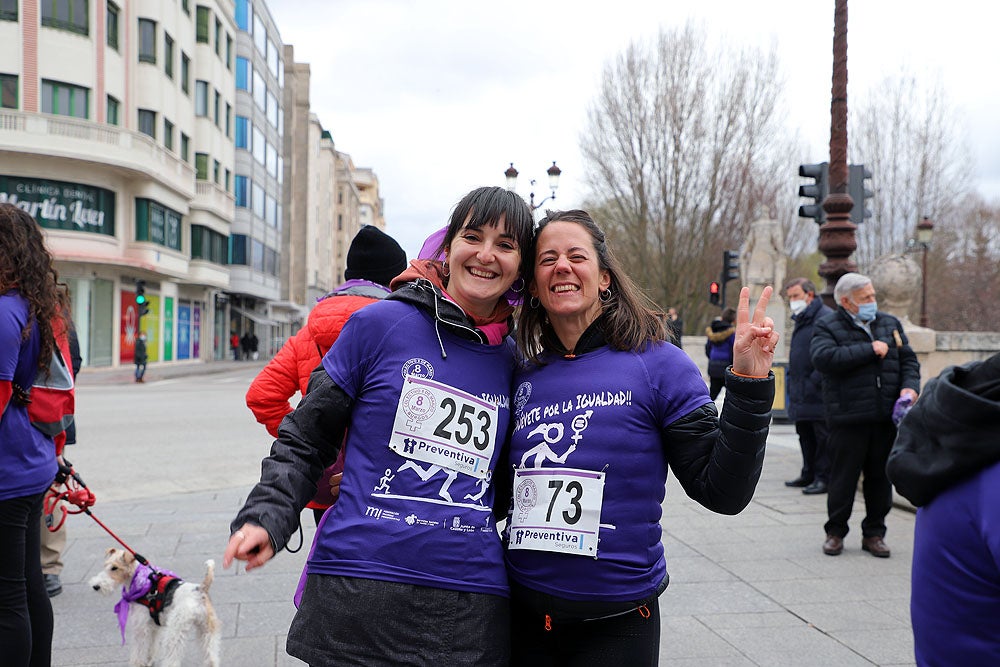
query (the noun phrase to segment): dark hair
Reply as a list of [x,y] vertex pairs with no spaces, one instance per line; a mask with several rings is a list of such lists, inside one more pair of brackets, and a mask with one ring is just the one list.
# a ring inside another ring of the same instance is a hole
[[66,325],[69,311],[69,301],[66,285],[59,282],[51,254],[46,247],[41,230],[34,218],[17,206],[7,203],[0,203],[0,293],[15,288],[28,302],[28,321],[21,333],[22,341],[30,337],[32,322],[36,322],[39,329],[41,345],[37,367],[47,374],[55,345],[52,322],[58,317],[63,318]]
[[730,307],[722,311],[721,316],[722,321],[727,323],[732,324],[736,321],[737,311]]
[[[624,271],[607,242],[605,234],[587,212],[582,210],[548,211],[540,222],[531,246],[530,259],[533,270],[538,239],[543,229],[552,222],[568,222],[580,225],[590,234],[599,268],[608,271],[611,279],[609,286],[610,298],[601,304],[605,338],[613,349],[639,351],[652,343],[664,341],[667,334],[659,309],[654,302],[645,295]],[[524,355],[533,362],[538,363],[544,340],[554,335],[544,310],[539,307],[531,307],[529,303],[521,307],[518,318],[517,341]],[[530,278],[529,284],[534,281],[534,270],[527,274]]]
[[521,254],[520,273],[523,277],[529,272],[531,265],[529,258],[534,231],[534,222],[531,210],[523,198],[513,192],[500,187],[480,187],[466,194],[458,203],[453,211],[444,237],[434,256],[442,256],[449,247],[457,234],[464,228],[476,230],[484,226],[497,227],[503,217],[505,223],[506,231],[515,241]]
[[816,294],[816,288],[813,282],[808,279],[803,277],[793,278],[786,283],[783,288],[783,292],[787,292],[787,290],[794,286],[798,286],[806,293]]

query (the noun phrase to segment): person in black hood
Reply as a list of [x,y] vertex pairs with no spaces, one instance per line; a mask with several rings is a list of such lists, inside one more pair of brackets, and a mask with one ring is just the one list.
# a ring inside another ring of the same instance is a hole
[[899,492],[917,507],[911,577],[911,618],[918,665],[958,664],[969,665],[1000,665],[1000,435],[1000,353],[987,360],[949,368],[927,384],[922,395],[899,425],[898,436],[888,458],[887,473]]

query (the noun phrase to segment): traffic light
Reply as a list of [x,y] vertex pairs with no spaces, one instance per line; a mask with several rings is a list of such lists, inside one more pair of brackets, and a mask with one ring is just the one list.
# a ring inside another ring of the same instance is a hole
[[740,279],[739,254],[737,251],[729,250],[724,250],[724,256],[723,267],[721,275],[721,280],[724,285],[730,281]]
[[853,201],[853,207],[851,211],[851,220],[855,225],[859,225],[872,216],[872,211],[867,208],[867,200],[874,196],[874,192],[866,188],[864,180],[872,178],[872,172],[863,165],[853,165],[849,165],[849,193]]
[[149,313],[149,306],[148,299],[145,294],[145,281],[141,280],[137,280],[136,285],[136,295],[135,300],[139,318]]
[[814,183],[799,186],[798,196],[814,199],[814,203],[800,206],[798,212],[799,217],[813,218],[817,224],[823,224],[826,220],[826,214],[822,207],[822,203],[829,193],[829,166],[827,162],[816,164],[803,164],[799,166],[799,176],[814,179]]
[[715,281],[711,281],[709,287],[709,300],[711,304],[716,305],[721,305],[721,299],[720,284]]

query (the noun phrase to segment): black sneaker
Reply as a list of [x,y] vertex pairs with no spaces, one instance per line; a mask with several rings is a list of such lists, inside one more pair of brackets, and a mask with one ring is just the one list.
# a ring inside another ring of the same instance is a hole
[[49,598],[54,597],[60,594],[63,590],[59,576],[55,574],[43,574],[44,585]]

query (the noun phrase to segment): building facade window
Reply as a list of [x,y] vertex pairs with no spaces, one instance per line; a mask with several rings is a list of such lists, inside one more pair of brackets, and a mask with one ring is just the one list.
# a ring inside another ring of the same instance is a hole
[[191,229],[191,258],[205,260],[215,263],[224,265],[228,263],[228,238],[204,226],[192,224]]
[[213,116],[214,123],[217,127],[221,127],[220,123],[221,99],[221,95],[219,91],[215,89],[214,93]]
[[208,117],[208,82],[201,80],[196,80],[195,93],[195,110],[196,116],[203,117]]
[[174,43],[174,41],[165,31],[164,36],[164,70],[167,77],[173,80]]
[[89,35],[89,0],[41,0],[41,25],[70,31],[84,35]]
[[75,85],[47,80],[42,80],[42,89],[41,109],[43,113],[72,116],[85,119],[89,118],[89,89]]
[[208,180],[208,154],[195,152],[195,160],[196,180]]
[[19,98],[18,94],[19,88],[19,79],[18,75],[8,74],[0,74],[0,108],[19,109]]
[[119,50],[119,26],[120,10],[118,6],[111,2],[108,2],[106,16],[106,37],[107,45],[115,50]]
[[222,23],[217,17],[215,20],[214,43],[216,55],[221,57],[222,51],[221,47],[222,41]]
[[224,170],[224,188],[226,192],[230,192],[231,184],[231,172],[228,168]]
[[249,195],[249,186],[247,176],[238,174],[234,178],[234,190],[235,206],[243,208],[250,208]]
[[251,150],[254,157],[259,164],[265,165],[266,159],[266,144],[263,133],[260,129],[253,125],[252,134],[252,146]]
[[213,160],[213,176],[212,181],[218,185],[221,185],[221,163],[217,160]]
[[268,122],[277,130],[279,109],[276,97],[268,90],[266,101],[266,113]]
[[227,138],[232,138],[232,108],[228,101],[225,105],[225,134]]
[[164,134],[163,139],[164,147],[172,151],[174,148],[174,125],[168,119],[164,118],[163,121],[163,128]]
[[142,133],[147,135],[154,139],[156,138],[156,112],[151,110],[139,109],[138,112],[138,130]]
[[236,147],[249,150],[251,149],[251,143],[250,120],[246,117],[237,115],[235,118],[235,135],[234,142]]
[[196,41],[200,43],[209,43],[210,39],[210,24],[211,10],[209,7],[198,5],[196,8]]
[[258,72],[254,70],[253,77],[253,90],[252,92],[255,103],[262,112],[266,112],[266,98],[267,90],[262,75]]
[[249,239],[246,235],[235,234],[230,237],[230,244],[229,263],[235,265],[247,265],[247,248]]
[[278,50],[274,42],[268,39],[267,46],[267,61],[268,67],[274,77],[277,78],[278,74],[279,58]]
[[120,125],[120,101],[110,95],[108,95],[106,99],[106,123],[113,125]]
[[0,20],[14,21],[18,21],[18,0],[0,0]]
[[253,18],[253,40],[256,47],[260,54],[266,58],[267,36],[263,21],[259,15],[255,15]]
[[227,33],[226,36],[226,65],[227,69],[231,71],[233,66],[233,40],[232,36]]
[[189,94],[190,66],[190,59],[182,50],[181,55],[181,70],[180,74],[181,80],[181,89],[185,94]]
[[253,65],[245,58],[237,56],[236,61],[236,65],[235,80],[237,89],[250,92],[253,73]]
[[156,64],[156,22],[149,19],[140,18],[138,21],[139,43],[139,61]]
[[262,186],[255,182],[251,182],[251,209],[256,216],[263,221],[265,212],[265,194]]
[[181,132],[180,139],[181,158],[186,164],[190,158],[190,141],[189,137],[185,134]]
[[249,32],[251,27],[251,20],[250,18],[252,10],[250,6],[249,0],[236,0],[235,5],[235,20],[238,28],[245,32]]
[[181,250],[181,226],[182,218],[181,214],[152,200],[143,198],[136,198],[136,225],[135,229],[136,241],[152,242],[179,251]]

